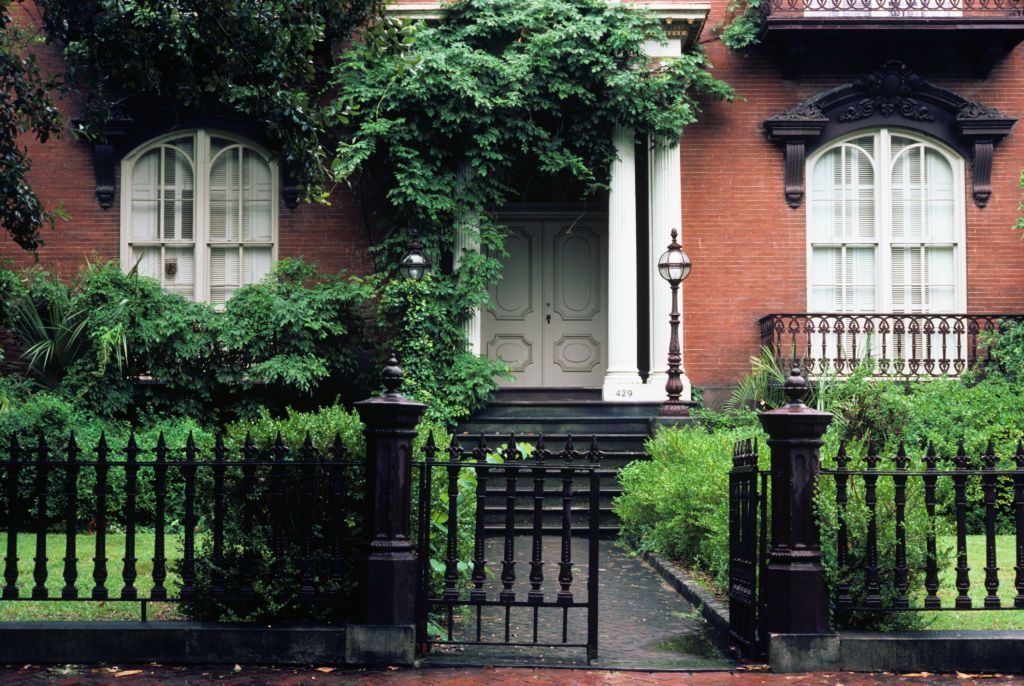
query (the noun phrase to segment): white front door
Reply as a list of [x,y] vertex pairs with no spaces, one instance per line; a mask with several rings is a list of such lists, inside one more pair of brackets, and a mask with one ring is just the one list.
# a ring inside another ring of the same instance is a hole
[[509,229],[502,280],[490,287],[491,304],[483,314],[482,329],[485,351],[489,358],[504,360],[511,368],[514,380],[500,382],[502,386],[537,387],[593,387],[601,385],[607,365],[606,336],[607,331],[606,232],[605,221],[592,218],[570,217],[565,219],[537,218],[506,220]]

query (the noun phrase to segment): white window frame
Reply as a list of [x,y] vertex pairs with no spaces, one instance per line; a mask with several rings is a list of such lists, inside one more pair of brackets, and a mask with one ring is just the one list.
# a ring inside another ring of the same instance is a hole
[[[277,164],[266,149],[248,140],[226,131],[215,129],[193,129],[173,132],[150,140],[136,148],[122,159],[120,172],[120,252],[122,269],[129,270],[134,266],[132,231],[132,186],[134,166],[143,155],[168,142],[191,136],[194,142],[192,163],[193,167],[193,238],[195,249],[195,270],[192,300],[210,303],[210,255],[214,246],[230,247],[229,243],[214,244],[210,239],[209,223],[210,211],[209,179],[213,160],[210,155],[210,139],[216,137],[230,141],[229,146],[242,146],[261,156],[269,165],[271,180],[270,222],[271,226],[271,264],[278,262],[279,236],[279,173]],[[266,242],[248,241],[249,244]],[[239,259],[241,264],[242,256],[240,251]]]
[[[814,242],[813,238],[814,202],[814,167],[819,158],[845,143],[869,135],[876,136],[875,167],[875,196],[877,231],[876,252],[876,313],[892,313],[892,249],[894,244],[892,228],[891,137],[895,135],[911,139],[942,154],[950,164],[953,172],[954,208],[954,292],[954,312],[967,312],[966,231],[966,199],[967,195],[965,161],[961,155],[935,139],[904,129],[884,127],[860,130],[832,141],[809,157],[804,168],[807,191],[805,233],[806,239],[806,295],[807,311],[811,312],[813,284],[812,273]],[[901,241],[895,246],[920,245],[937,246],[950,245],[937,242],[919,243]],[[869,245],[850,241],[843,243],[821,243],[818,245],[847,246]]]

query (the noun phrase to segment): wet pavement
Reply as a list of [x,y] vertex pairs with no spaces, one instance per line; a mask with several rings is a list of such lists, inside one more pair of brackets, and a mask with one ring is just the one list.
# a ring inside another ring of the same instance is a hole
[[1001,686],[1024,684],[1024,679],[1016,677],[968,675],[819,673],[782,675],[753,671],[734,671],[693,673],[521,668],[400,669],[386,670],[344,670],[327,667],[293,669],[265,667],[254,668],[208,667],[173,668],[165,667],[116,667],[89,669],[70,667],[10,667],[0,667],[0,684],[7,686],[125,686],[129,684],[143,686],[413,686],[449,686],[530,684],[540,686],[614,686],[633,684],[648,686],[842,686]]

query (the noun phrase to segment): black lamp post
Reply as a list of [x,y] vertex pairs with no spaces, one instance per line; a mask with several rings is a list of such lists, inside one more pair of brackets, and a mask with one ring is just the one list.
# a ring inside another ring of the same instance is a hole
[[423,247],[419,240],[418,232],[414,231],[409,248],[400,259],[398,268],[400,276],[404,279],[418,281],[423,279],[432,266],[429,258],[423,249]]
[[681,248],[677,240],[677,232],[674,228],[671,232],[671,243],[659,259],[658,268],[660,274],[670,285],[672,292],[672,309],[670,317],[671,334],[668,358],[668,380],[666,384],[667,401],[661,407],[661,417],[689,417],[688,407],[680,398],[684,387],[681,378],[681,354],[678,330],[680,322],[680,315],[678,307],[678,293],[680,285],[689,275],[692,265],[690,258]]

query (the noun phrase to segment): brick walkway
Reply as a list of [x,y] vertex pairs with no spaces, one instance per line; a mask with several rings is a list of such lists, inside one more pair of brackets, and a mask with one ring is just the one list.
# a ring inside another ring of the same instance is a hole
[[[427,662],[433,665],[466,664],[491,666],[524,664],[538,666],[549,664],[621,668],[666,669],[728,669],[736,663],[726,658],[726,646],[702,621],[691,606],[672,589],[643,561],[625,554],[615,542],[602,540],[599,559],[599,658],[587,665],[584,649],[457,646],[436,646]],[[553,599],[559,587],[557,582],[559,539],[553,536],[544,540],[544,582],[542,586],[546,598]],[[542,607],[538,613],[537,639],[542,643],[559,643],[562,638],[562,609]],[[586,599],[587,561],[587,540],[580,538],[573,541],[573,591],[578,602]],[[533,608],[523,607],[511,610],[509,633],[511,642],[530,642],[533,635]],[[498,643],[504,641],[504,611],[491,606],[481,613],[481,638]],[[530,539],[525,537],[515,540],[515,552],[518,595],[523,600],[529,586],[525,581],[529,569]],[[489,539],[487,553],[490,567],[497,572],[487,582],[488,597],[496,597],[501,586],[499,577],[502,539]],[[568,612],[567,642],[582,644],[586,642],[586,609],[578,608]],[[473,640],[477,627],[476,615],[468,612],[454,617],[452,639]]]
[[698,673],[673,672],[669,673],[557,669],[499,668],[428,669],[383,671],[353,670],[319,671],[313,668],[300,669],[244,668],[237,672],[229,668],[138,668],[80,669],[76,668],[0,667],[0,684],[7,686],[57,685],[62,686],[157,686],[161,685],[194,686],[449,686],[524,684],[543,686],[617,686],[621,685],[674,686],[941,686],[1006,686],[1010,684],[1024,684],[1024,679],[1000,676],[984,678],[967,675],[914,675],[827,673],[780,675],[749,671]]

